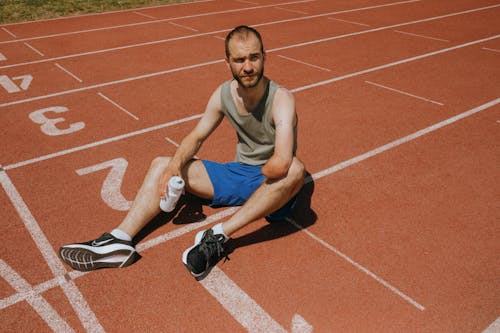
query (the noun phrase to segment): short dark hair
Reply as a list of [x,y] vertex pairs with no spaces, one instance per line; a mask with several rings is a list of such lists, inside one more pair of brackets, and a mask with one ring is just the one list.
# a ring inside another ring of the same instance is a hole
[[225,39],[225,49],[226,57],[228,60],[230,55],[229,52],[229,47],[228,47],[230,39],[236,34],[241,34],[245,35],[245,38],[249,33],[253,33],[256,36],[259,41],[261,46],[261,51],[263,55],[264,53],[264,48],[262,38],[259,32],[255,29],[251,27],[244,25],[240,25],[235,28],[231,31],[229,32]]

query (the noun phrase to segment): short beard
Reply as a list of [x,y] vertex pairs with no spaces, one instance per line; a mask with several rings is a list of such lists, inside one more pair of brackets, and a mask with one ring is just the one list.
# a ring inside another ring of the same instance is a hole
[[262,78],[264,73],[264,68],[262,68],[262,70],[258,73],[257,80],[253,83],[249,85],[248,84],[244,84],[238,75],[232,71],[233,77],[238,83],[239,85],[240,86],[246,89],[251,88],[252,88],[258,85]]

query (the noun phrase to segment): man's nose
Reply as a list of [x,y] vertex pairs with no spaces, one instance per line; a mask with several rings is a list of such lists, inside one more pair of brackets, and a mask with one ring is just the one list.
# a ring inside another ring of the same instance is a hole
[[249,60],[245,60],[244,66],[243,69],[246,73],[250,73],[253,72],[253,67],[250,61]]

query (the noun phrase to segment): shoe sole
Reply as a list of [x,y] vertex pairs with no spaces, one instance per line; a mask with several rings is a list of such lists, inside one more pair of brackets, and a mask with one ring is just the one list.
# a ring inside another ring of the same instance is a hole
[[113,250],[110,251],[103,248],[96,248],[84,245],[72,245],[63,247],[59,251],[59,255],[64,262],[74,269],[80,271],[89,271],[101,268],[119,268],[126,267],[134,263],[139,256],[135,249],[130,247],[118,246]]

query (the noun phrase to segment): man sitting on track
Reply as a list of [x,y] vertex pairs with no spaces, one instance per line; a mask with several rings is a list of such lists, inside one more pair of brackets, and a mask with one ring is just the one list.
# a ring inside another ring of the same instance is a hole
[[[291,93],[264,76],[265,52],[260,34],[253,28],[239,25],[228,34],[225,41],[226,60],[234,78],[220,85],[210,97],[205,112],[198,124],[182,141],[173,157],[159,157],[154,159],[128,213],[120,225],[110,233],[105,233],[99,238],[90,242],[64,245],[59,252],[62,260],[74,269],[86,271],[104,267],[124,267],[133,263],[138,255],[131,239],[151,220],[160,213],[159,200],[165,197],[169,179],[174,176],[181,176],[185,182],[186,191],[205,200],[210,206],[242,206],[230,219],[196,235],[194,245],[183,252],[182,261],[195,278],[204,277],[214,265],[225,255],[223,245],[233,233],[255,220],[264,217],[270,221],[284,218],[294,206],[296,195],[304,183],[305,169],[303,163],[295,156],[296,146],[297,118],[294,99]],[[236,161],[224,164],[194,158],[201,145],[226,116],[238,135]]]

